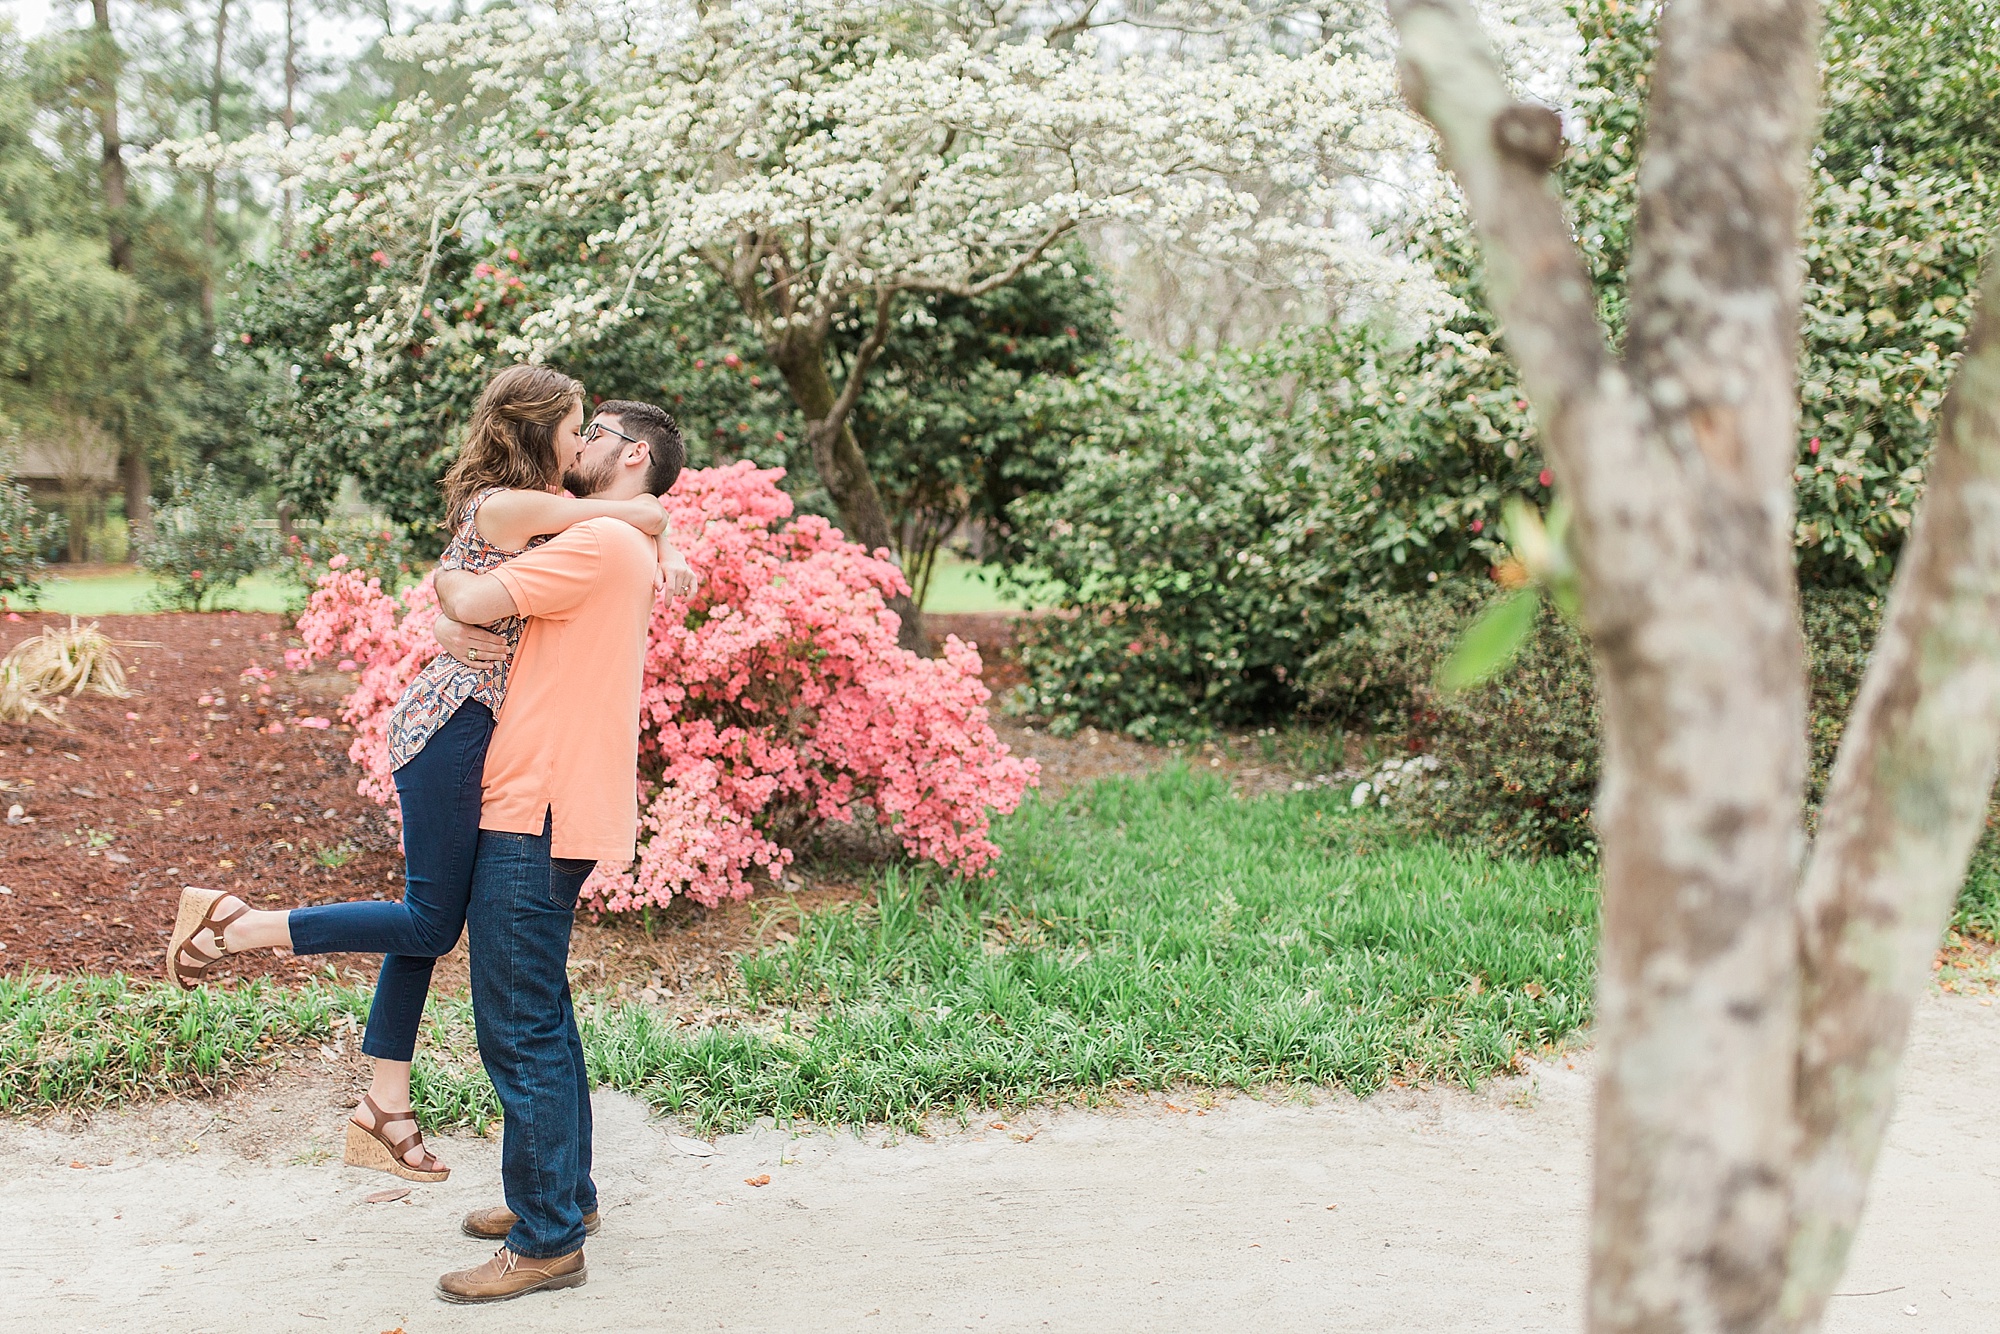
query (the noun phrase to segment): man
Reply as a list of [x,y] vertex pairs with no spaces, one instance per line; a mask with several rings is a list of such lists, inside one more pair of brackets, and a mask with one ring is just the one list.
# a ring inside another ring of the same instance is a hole
[[[584,1238],[596,1225],[597,1202],[590,1174],[592,1125],[586,1071],[566,971],[574,909],[581,886],[599,860],[624,865],[635,856],[640,687],[648,625],[654,601],[656,548],[637,529],[616,520],[594,520],[575,526],[487,574],[442,571],[436,585],[441,608],[452,621],[471,626],[518,614],[528,618],[485,763],[480,840],[467,921],[475,1021],[481,1055],[504,1110],[502,1173],[506,1208],[474,1211],[464,1226],[474,1236],[505,1236],[491,1261],[441,1277],[438,1295],[453,1303],[494,1301],[585,1282]],[[602,404],[563,483],[573,493],[612,500],[666,492],[680,472],[686,451],[673,419],[652,405],[620,401]]]

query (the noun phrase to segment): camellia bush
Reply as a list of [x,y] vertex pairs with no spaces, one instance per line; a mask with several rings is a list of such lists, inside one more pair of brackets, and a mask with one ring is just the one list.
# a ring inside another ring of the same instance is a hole
[[[926,659],[897,647],[897,621],[884,600],[907,586],[891,561],[872,556],[817,516],[796,517],[777,470],[742,464],[684,472],[668,503],[677,542],[703,582],[694,599],[658,601],[650,629],[642,698],[640,850],[630,868],[601,867],[586,887],[585,902],[609,912],[664,905],[679,893],[709,905],[750,894],[758,869],[782,867],[812,832],[868,811],[914,856],[962,876],[986,872],[998,851],[989,836],[991,815],[1012,812],[1039,775],[1035,762],[1012,756],[990,727],[976,649],[951,637],[941,659]],[[323,575],[298,626],[305,645],[288,657],[294,670],[334,657],[353,660],[361,675],[342,712],[357,731],[350,755],[364,770],[362,793],[394,805],[386,742],[388,716],[404,687],[438,651],[429,629],[437,607],[429,578],[396,598],[383,591],[379,580],[346,566]]]

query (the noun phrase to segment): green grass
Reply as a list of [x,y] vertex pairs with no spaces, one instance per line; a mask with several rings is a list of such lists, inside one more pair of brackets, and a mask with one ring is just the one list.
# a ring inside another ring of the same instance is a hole
[[[1364,1094],[1394,1080],[1472,1082],[1511,1067],[1520,1052],[1569,1034],[1588,1020],[1596,902],[1588,875],[1572,863],[1519,864],[1397,839],[1375,818],[1321,793],[1239,801],[1221,781],[1181,771],[1150,779],[1106,782],[1061,804],[1030,804],[1001,833],[1008,853],[996,878],[970,884],[892,873],[872,905],[806,915],[795,941],[743,961],[737,1004],[757,1014],[755,1023],[689,1035],[644,1006],[583,1006],[582,1023],[594,1078],[705,1128],[740,1126],[762,1115],[826,1123],[919,1122],[934,1114],[1181,1085],[1338,1084]],[[475,1069],[427,1071],[426,1096],[475,1122],[494,1112]]]
[[1015,589],[1001,590],[996,569],[976,563],[941,553],[934,566],[924,605],[924,611],[940,613],[971,613],[1022,610],[1035,605],[1034,599],[1025,598]]
[[[161,582],[144,571],[133,570],[71,578],[58,575],[43,585],[37,604],[40,610],[73,615],[124,615],[156,612],[164,609],[155,594]],[[262,612],[284,612],[297,598],[297,592],[268,571],[251,576],[217,601],[217,609]]]
[[135,982],[123,976],[98,977],[0,976],[0,1113],[19,1113],[55,1105],[99,1105],[140,1097],[205,1092],[270,1061],[287,1045],[328,1039],[341,1016],[365,1016],[368,998],[355,992],[321,986],[292,991],[259,983],[183,992],[161,983]]
[[[657,1009],[584,997],[578,1006],[593,1077],[703,1128],[737,1127],[764,1116],[832,1124],[919,1123],[929,1116],[1167,1086],[1341,1085],[1363,1094],[1393,1081],[1475,1083],[1588,1021],[1596,905],[1589,874],[1573,862],[1513,863],[1395,836],[1378,818],[1322,791],[1242,801],[1219,779],[1178,769],[1147,779],[1106,781],[1059,802],[1032,802],[998,831],[1006,852],[997,876],[968,884],[899,871],[885,876],[875,902],[800,916],[773,899],[797,939],[743,960],[729,1000],[749,1022],[691,1032]],[[261,987],[210,993],[209,1011],[167,992],[106,980],[0,989],[0,1109],[195,1087],[278,1043],[318,1038],[334,1009],[360,1010],[362,997],[325,989],[292,1000]],[[482,1124],[498,1113],[474,1050],[468,1004],[434,1001],[414,1081],[427,1125]],[[77,1033],[103,1033],[91,1052],[79,1052]]]

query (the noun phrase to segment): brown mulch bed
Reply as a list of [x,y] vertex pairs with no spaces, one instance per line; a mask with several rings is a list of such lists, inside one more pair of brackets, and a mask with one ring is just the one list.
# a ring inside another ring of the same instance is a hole
[[[0,725],[0,809],[20,803],[29,822],[0,829],[0,971],[157,973],[181,886],[228,888],[260,908],[399,896],[402,870],[398,824],[359,793],[338,708],[352,678],[334,671],[295,676],[282,668],[291,625],[277,614],[211,613],[96,618],[107,635],[144,645],[121,650],[136,695],[124,701],[89,695],[67,701],[61,724]],[[684,997],[712,988],[738,955],[784,935],[795,912],[868,896],[865,867],[838,857],[806,864],[783,889],[711,910],[683,901],[646,919],[579,920],[571,961],[579,985]],[[1146,772],[1174,758],[1174,752],[1090,729],[1064,739],[996,713],[995,728],[1015,751],[1038,759],[1049,795],[1108,775]],[[927,617],[934,639],[953,633],[981,647],[987,684],[999,695],[1021,679],[1006,651],[1013,642],[1013,618],[998,613]],[[372,983],[378,960],[357,954],[299,958],[260,952],[225,964],[228,974],[300,981],[331,968],[346,982]],[[1282,790],[1297,776],[1280,768],[1252,763],[1226,743],[1183,753],[1188,763],[1216,767],[1247,791]],[[0,623],[0,653],[66,617],[33,615]],[[438,986],[457,991],[465,985],[463,944],[439,967]],[[266,696],[240,675],[252,663],[276,672]],[[326,731],[297,726],[304,716],[336,720]]]
[[[278,615],[215,613],[96,618],[107,635],[143,645],[120,649],[135,695],[122,701],[89,694],[67,700],[60,723],[0,724],[0,804],[21,806],[28,823],[4,826],[0,842],[0,970],[157,972],[181,887],[187,883],[229,889],[257,906],[393,897],[401,890],[398,827],[380,808],[357,794],[345,728],[301,728],[300,717],[333,718],[349,679],[337,672],[300,677],[282,671],[288,623]],[[240,972],[298,979],[332,963],[361,966],[359,955],[306,959],[264,953],[237,961]],[[65,617],[35,615],[0,623],[0,653]],[[268,697],[240,676],[252,664],[279,672]],[[283,724],[281,735],[257,729]]]

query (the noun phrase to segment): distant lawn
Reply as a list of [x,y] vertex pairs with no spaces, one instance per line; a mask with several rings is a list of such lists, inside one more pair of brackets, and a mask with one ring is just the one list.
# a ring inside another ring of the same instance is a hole
[[1000,589],[996,568],[941,555],[934,569],[924,606],[924,611],[940,613],[977,613],[1024,610],[1037,604],[1033,599],[1024,598],[1017,589]]
[[[1032,801],[997,830],[1006,852],[996,877],[969,883],[897,871],[881,880],[877,901],[800,916],[775,896],[764,907],[795,939],[743,960],[725,1002],[748,1020],[689,1031],[662,1009],[584,996],[579,1006],[593,1077],[705,1128],[742,1126],[763,1115],[835,1124],[916,1123],[931,1115],[1174,1086],[1339,1085],[1363,1094],[1392,1081],[1476,1083],[1588,1022],[1596,909],[1592,874],[1573,862],[1508,862],[1394,834],[1375,814],[1348,810],[1344,795],[1320,791],[1244,800],[1212,776],[1180,770],[1140,780],[1107,780],[1056,802]],[[209,1087],[293,1042],[324,1040],[338,1015],[365,1013],[366,996],[340,988],[282,994],[260,983],[191,996],[117,979],[0,980],[0,1109],[11,1111]],[[434,998],[416,1072],[418,1102],[430,1126],[487,1122],[498,1110],[473,1051],[468,1003]]]
[[[165,609],[155,595],[161,582],[142,570],[128,569],[109,573],[70,577],[58,575],[43,585],[38,609],[61,614],[88,615],[124,615],[152,613]],[[217,600],[217,609],[262,612],[283,612],[298,595],[270,572],[259,572]]]
[[[63,614],[111,615],[141,614],[163,610],[154,596],[160,582],[144,571],[129,570],[73,577],[58,575],[44,584],[39,609]],[[1035,600],[1022,597],[1017,591],[1001,592],[995,571],[975,563],[941,557],[933,576],[925,610],[943,613],[969,613],[1020,610],[1036,605]],[[298,594],[267,571],[253,576],[219,600],[217,609],[280,613],[295,603]]]

